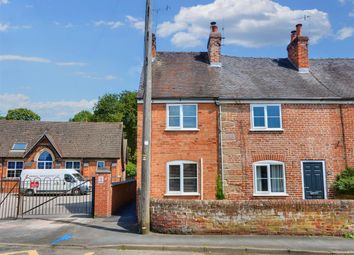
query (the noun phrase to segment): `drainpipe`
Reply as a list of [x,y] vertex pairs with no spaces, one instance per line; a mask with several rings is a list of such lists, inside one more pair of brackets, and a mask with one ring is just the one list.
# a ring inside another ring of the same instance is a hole
[[345,130],[344,123],[343,112],[342,105],[339,105],[340,113],[341,124],[342,134],[343,145],[344,155],[345,163],[345,167],[348,168],[347,151],[346,141]]
[[222,130],[222,108],[219,100],[215,101],[215,103],[218,107],[219,108],[218,115],[218,127],[219,145],[219,152],[218,150],[219,156],[219,168],[221,171],[222,187],[223,193],[224,191],[224,172],[223,153],[223,149]]

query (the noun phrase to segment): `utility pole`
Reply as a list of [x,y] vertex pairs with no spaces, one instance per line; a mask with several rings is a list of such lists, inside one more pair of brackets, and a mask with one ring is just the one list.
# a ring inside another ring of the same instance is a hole
[[151,104],[152,82],[152,15],[151,0],[146,0],[145,32],[145,42],[144,65],[144,85],[143,126],[142,153],[142,175],[141,189],[140,218],[141,222],[140,224],[140,228],[142,234],[146,234],[150,232],[150,172],[151,150]]

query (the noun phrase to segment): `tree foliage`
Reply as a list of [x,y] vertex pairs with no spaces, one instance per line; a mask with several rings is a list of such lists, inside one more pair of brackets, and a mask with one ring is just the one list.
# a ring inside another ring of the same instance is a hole
[[127,177],[132,177],[136,176],[136,164],[135,164],[132,162],[128,162],[126,167],[126,171]]
[[114,93],[106,94],[99,98],[93,109],[93,114],[90,118],[87,111],[83,111],[75,115],[70,121],[83,121],[106,122],[123,122],[125,138],[128,140],[128,160],[136,164],[136,155],[137,123],[137,104],[136,97],[137,93],[134,91],[124,91],[118,94]]
[[92,121],[93,117],[93,113],[89,112],[91,111],[84,110],[80,112],[75,115],[74,116],[72,119],[69,120],[72,122],[88,122]]
[[7,119],[5,117],[1,116],[0,115],[0,120]]
[[336,194],[341,195],[354,195],[354,168],[347,168],[338,175],[337,176],[335,181],[333,184],[333,188]]
[[137,116],[137,104],[136,95],[137,95],[135,91],[124,91],[118,94],[106,94],[99,98],[98,102],[95,104],[94,109],[93,121],[102,122],[123,122],[124,128],[125,137],[128,141],[128,160],[136,163],[136,146]]
[[28,109],[23,108],[19,108],[17,109],[13,109],[8,111],[6,118],[8,120],[17,120],[34,121],[40,121],[40,116],[34,112]]

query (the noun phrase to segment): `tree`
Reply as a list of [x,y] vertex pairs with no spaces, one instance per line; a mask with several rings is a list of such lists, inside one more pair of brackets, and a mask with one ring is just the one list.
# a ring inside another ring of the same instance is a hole
[[136,98],[137,94],[135,91],[124,91],[118,94],[107,94],[99,98],[98,102],[95,104],[94,108],[93,121],[102,122],[123,122],[124,126],[124,130],[125,136],[128,140],[128,160],[136,163],[136,155],[137,123],[137,102]]
[[0,115],[0,120],[7,119],[5,117],[1,116]]
[[72,122],[88,122],[92,121],[93,117],[93,115],[90,111],[84,110],[80,112],[75,115],[74,116],[72,119],[69,120]]
[[40,116],[32,111],[28,109],[23,108],[19,108],[17,109],[13,109],[8,111],[6,118],[8,120],[17,120],[34,121],[40,121]]

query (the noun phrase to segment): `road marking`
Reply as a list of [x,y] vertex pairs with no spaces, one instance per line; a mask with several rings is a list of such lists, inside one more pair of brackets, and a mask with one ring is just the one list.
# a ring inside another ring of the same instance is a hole
[[21,251],[13,252],[1,253],[0,255],[11,255],[20,254],[35,255],[39,255],[37,251],[35,250],[28,250],[26,251]]
[[[94,255],[96,253],[92,252],[88,252],[83,255]],[[0,255],[1,255],[1,254],[0,253]]]
[[71,234],[64,234],[64,235],[60,237],[51,243],[53,245],[59,244],[57,243],[64,241],[69,240],[73,237],[72,236]]

